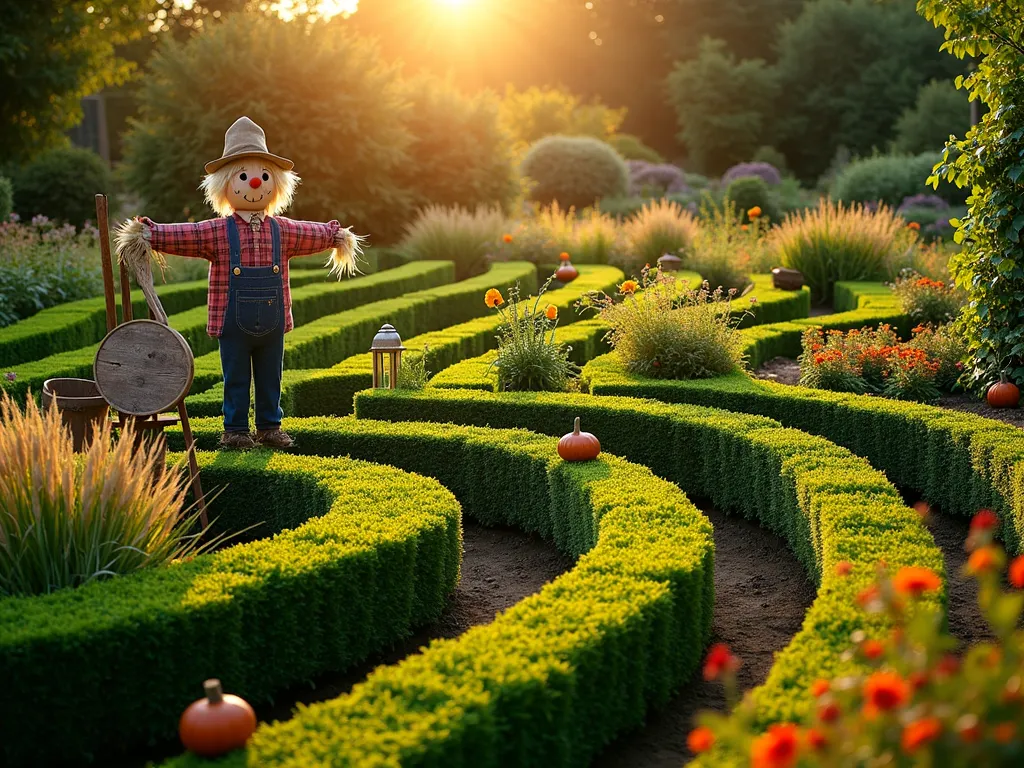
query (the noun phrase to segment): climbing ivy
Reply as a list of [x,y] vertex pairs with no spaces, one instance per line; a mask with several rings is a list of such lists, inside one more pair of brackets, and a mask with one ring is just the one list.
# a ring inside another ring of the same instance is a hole
[[967,216],[953,224],[957,227],[955,238],[964,248],[951,264],[955,281],[967,291],[968,304],[958,324],[969,342],[971,364],[965,374],[972,389],[983,389],[1004,371],[1019,384],[1024,384],[1024,80],[1019,76],[1024,69],[1024,0],[917,0],[918,12],[946,32],[942,49],[961,59],[972,57],[977,63],[971,74],[957,78],[957,86],[987,106],[988,111],[963,139],[951,137],[930,181],[935,186],[943,177],[972,190]]

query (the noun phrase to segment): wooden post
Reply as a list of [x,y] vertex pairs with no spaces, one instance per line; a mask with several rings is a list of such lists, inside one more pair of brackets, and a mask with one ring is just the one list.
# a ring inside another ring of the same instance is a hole
[[106,196],[102,194],[96,194],[95,198],[97,215],[97,227],[99,231],[99,236],[102,264],[102,271],[104,286],[104,292],[106,304],[106,315],[107,331],[109,332],[117,326],[117,321],[114,286],[110,250],[108,215],[108,202]]

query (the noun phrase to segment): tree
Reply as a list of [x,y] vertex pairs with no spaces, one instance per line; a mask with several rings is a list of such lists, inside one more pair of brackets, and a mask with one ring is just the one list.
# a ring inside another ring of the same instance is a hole
[[781,24],[799,15],[807,0],[672,0],[666,8],[657,10],[665,17],[664,25],[670,54],[675,58],[685,60],[694,57],[704,37],[723,40],[728,50],[742,58],[761,58],[773,62],[777,55],[778,30]]
[[970,104],[965,93],[957,89],[953,82],[935,80],[924,86],[919,92],[915,105],[906,109],[897,122],[893,150],[901,153],[914,154],[937,151],[943,147],[951,135],[964,136],[970,127]]
[[949,141],[933,182],[945,177],[973,190],[967,214],[958,224],[955,238],[964,248],[952,264],[955,280],[967,293],[968,303],[958,323],[968,341],[972,364],[966,376],[976,389],[984,389],[1004,371],[1019,385],[1024,384],[1024,182],[1024,84],[1019,75],[1024,69],[1024,0],[1003,0],[997,4],[986,0],[919,0],[918,9],[930,21],[944,28],[947,37],[941,48],[959,58],[983,56],[975,72],[956,83],[989,109],[963,139]]
[[563,88],[533,86],[523,91],[518,91],[510,84],[506,88],[500,111],[502,124],[518,145],[529,145],[544,137],[557,134],[573,136],[590,136],[604,140],[609,138],[616,132],[626,116],[626,109],[612,109],[598,102],[591,104],[582,104],[580,98]]
[[677,63],[667,82],[670,102],[675,106],[679,128],[678,139],[688,148],[690,160],[700,172],[718,174],[735,163],[750,159],[759,147],[772,143],[769,116],[778,95],[778,86],[774,71],[761,60],[737,60],[722,41],[705,39],[695,60]]
[[33,0],[29,2],[9,2],[4,4],[0,38],[0,140],[5,163],[23,163],[48,148],[68,143],[64,133],[82,120],[81,99],[106,87],[124,83],[133,71],[133,64],[116,54],[116,47],[141,36],[147,28],[147,14],[154,0],[92,0],[88,2],[65,0]]

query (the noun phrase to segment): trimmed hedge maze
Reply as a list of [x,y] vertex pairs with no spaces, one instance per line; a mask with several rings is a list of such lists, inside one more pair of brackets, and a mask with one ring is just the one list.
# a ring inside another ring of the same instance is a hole
[[222,676],[236,692],[257,701],[324,671],[348,668],[437,617],[458,579],[461,551],[460,507],[454,496],[434,480],[345,458],[315,458],[263,452],[251,454],[199,454],[205,487],[229,485],[211,510],[223,530],[240,531],[259,523],[251,532],[265,537],[176,564],[45,596],[0,599],[0,752],[6,765],[39,765],[56,759],[80,763],[87,754],[142,745],[153,739],[174,738],[178,714],[194,699],[204,677]]

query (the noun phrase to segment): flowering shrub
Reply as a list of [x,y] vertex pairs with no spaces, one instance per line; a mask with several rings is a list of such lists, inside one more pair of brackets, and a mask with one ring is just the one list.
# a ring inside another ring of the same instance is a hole
[[578,373],[578,368],[569,360],[570,346],[556,342],[557,307],[550,305],[542,306],[542,297],[553,278],[549,278],[541,288],[531,306],[529,299],[520,299],[518,285],[508,291],[508,305],[498,289],[489,289],[485,295],[485,303],[489,308],[497,309],[503,321],[498,330],[498,355],[492,365],[497,369],[499,385],[502,391],[566,391],[570,379]]
[[645,197],[658,197],[668,194],[688,193],[690,188],[686,180],[686,175],[682,168],[669,164],[653,164],[647,163],[639,164],[635,162],[629,164],[630,173],[629,194]]
[[949,210],[949,203],[936,195],[922,193],[904,197],[896,212],[901,214],[909,209],[928,208],[936,210]]
[[620,287],[621,302],[603,293],[585,296],[579,306],[597,308],[602,319],[611,329],[605,337],[629,371],[651,377],[682,379],[708,378],[734,371],[743,364],[743,342],[737,327],[739,320],[732,317],[732,299],[737,291],[711,290],[707,282],[694,291],[685,282],[644,267],[639,281],[627,280]]
[[727,206],[721,209],[706,205],[702,213],[702,222],[689,251],[684,257],[687,268],[697,272],[712,288],[734,289],[741,292],[749,283],[753,263],[763,263],[764,236],[769,224],[758,207],[750,208],[746,213],[750,223],[746,225],[743,213],[734,206]]
[[771,164],[764,162],[750,162],[737,164],[728,169],[722,178],[722,185],[727,186],[737,179],[747,177],[756,177],[761,179],[767,184],[772,186],[780,184],[782,180],[779,171]]
[[913,329],[914,336],[908,344],[923,351],[928,358],[938,364],[935,380],[936,386],[943,391],[952,391],[958,388],[958,383],[965,367],[964,362],[967,358],[968,350],[966,342],[961,334],[953,324],[947,324],[936,327],[929,325],[919,325]]
[[[852,633],[848,658],[858,662],[861,672],[834,680],[818,679],[811,687],[815,714],[807,723],[776,723],[760,734],[755,730],[753,701],[748,695],[731,716],[705,713],[687,741],[692,751],[700,753],[716,748],[736,756],[745,756],[755,768],[806,766],[1020,766],[1024,753],[1019,731],[1024,712],[1024,632],[1018,629],[1024,600],[1024,556],[1012,560],[1005,577],[1015,592],[1002,591],[1004,552],[992,542],[999,519],[985,509],[973,518],[966,548],[971,552],[965,572],[978,582],[978,603],[996,641],[974,644],[961,657],[951,653],[958,643],[943,630],[943,614],[920,599],[943,588],[939,575],[926,567],[905,566],[891,576],[880,563],[875,581],[860,594],[860,609],[881,617],[876,626],[890,626],[889,632],[870,638],[862,629]],[[704,665],[706,679],[724,679],[731,704],[735,702],[735,670],[739,664],[726,647],[711,648]],[[839,562],[836,573],[849,574]]]
[[923,276],[909,269],[902,271],[892,287],[898,296],[903,310],[914,321],[921,324],[930,323],[939,324],[955,320],[963,303],[962,293],[950,282],[935,280]]
[[876,393],[895,399],[926,402],[940,397],[939,381],[951,390],[958,374],[955,337],[949,338],[950,330],[935,331],[923,326],[914,329],[917,335],[911,342],[901,344],[892,327],[883,324],[878,330],[823,331],[819,328],[810,328],[803,333],[803,352],[800,357],[801,385],[814,388],[857,393]]

